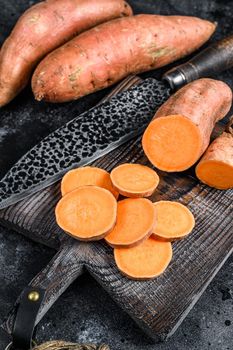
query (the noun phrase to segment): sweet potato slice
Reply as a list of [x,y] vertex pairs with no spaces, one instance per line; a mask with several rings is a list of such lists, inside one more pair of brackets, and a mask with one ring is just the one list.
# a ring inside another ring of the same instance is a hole
[[176,202],[168,201],[160,201],[153,203],[156,209],[157,219],[156,227],[153,232],[155,237],[162,240],[167,241],[172,241],[183,238],[189,234],[192,230],[194,228],[195,222],[194,216],[188,208],[180,203]]
[[113,247],[130,247],[135,246],[139,244],[149,236],[152,232],[155,226],[156,220],[156,214],[155,209],[152,202],[147,199],[142,198],[134,199],[129,198],[118,202],[117,213],[117,219],[116,224],[112,231],[105,237],[106,242]]
[[117,208],[117,203],[115,198],[108,190],[95,186],[83,186],[65,195],[58,203],[55,210],[57,224],[65,231],[76,239],[86,241],[97,240],[106,236],[112,229],[116,222]]
[[134,198],[147,197],[151,195],[155,190],[159,182],[159,177],[155,171],[146,166],[138,164],[131,164],[127,163],[119,166],[113,169],[110,175],[114,188],[122,195],[127,197]]
[[196,167],[196,176],[204,183],[211,187],[223,190],[233,188],[233,136],[229,133],[225,132],[215,139],[208,148],[206,152]]
[[151,279],[160,275],[165,271],[169,264],[172,258],[172,247],[170,242],[164,242],[157,240],[153,237],[149,237],[149,238],[136,247],[130,248],[114,248],[114,256],[116,264],[119,269],[123,274],[132,279],[140,280]]
[[147,128],[143,136],[142,143],[144,151],[148,158],[154,166],[162,170],[170,172],[187,170],[190,167],[197,161],[207,148],[210,141],[210,136],[216,122],[224,117],[230,109],[232,101],[232,93],[230,88],[224,82],[206,78],[197,80],[189,84],[182,88],[168,99],[159,109],[155,115],[153,120]]
[[61,185],[61,192],[63,196],[77,188],[83,186],[88,185],[92,185],[107,189],[113,194],[116,199],[118,198],[119,194],[113,187],[111,182],[110,175],[107,171],[96,167],[86,166],[88,167],[83,167],[71,170],[66,173],[62,180]]

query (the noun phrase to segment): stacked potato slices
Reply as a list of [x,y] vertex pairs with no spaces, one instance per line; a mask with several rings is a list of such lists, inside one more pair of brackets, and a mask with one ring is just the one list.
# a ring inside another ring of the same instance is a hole
[[[139,164],[130,164],[126,163],[114,168],[110,174],[105,170],[91,166],[70,170],[63,178],[61,184],[62,197],[56,207],[55,213],[58,225],[67,233],[79,240],[90,241],[104,239],[114,250],[114,256],[116,264],[122,273],[132,279],[147,279],[156,277],[165,271],[172,258],[172,248],[171,241],[183,238],[191,232],[195,224],[194,216],[185,206],[177,202],[165,201],[153,202],[147,198],[153,194],[159,183],[159,177],[153,169]],[[117,200],[120,194],[120,200]]]

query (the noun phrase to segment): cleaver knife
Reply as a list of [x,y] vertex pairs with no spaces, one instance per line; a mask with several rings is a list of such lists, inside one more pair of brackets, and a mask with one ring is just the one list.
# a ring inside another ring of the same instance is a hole
[[21,158],[9,171],[0,182],[0,209],[5,208],[46,187],[58,181],[69,169],[86,165],[109,152],[143,132],[158,108],[166,101],[173,91],[194,80],[203,77],[214,76],[218,73],[233,66],[233,35],[208,47],[189,61],[167,72],[161,81],[151,78],[143,79],[140,83],[126,91],[120,93],[108,101],[104,101],[97,106],[78,116],[45,138]]

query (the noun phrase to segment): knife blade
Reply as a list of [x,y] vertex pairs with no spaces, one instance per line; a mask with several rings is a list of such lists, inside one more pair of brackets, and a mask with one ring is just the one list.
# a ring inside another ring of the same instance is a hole
[[161,104],[168,98],[170,91],[164,84],[152,78],[148,78],[135,87],[118,95],[110,100],[82,114],[48,136],[27,153],[13,166],[0,183],[0,209],[17,202],[34,192],[44,188],[60,179],[67,170],[88,164],[122,144],[142,132],[153,116],[154,109]]
[[159,81],[153,78],[147,78],[135,87],[121,93],[109,101],[104,102],[75,118],[45,138],[22,157],[8,172],[0,182],[0,209],[5,208],[46,187],[56,182],[70,169],[86,165],[116,148],[136,136],[141,134],[148,124],[156,111],[168,98],[174,90],[198,78],[211,76],[233,66],[233,35],[210,46],[186,63],[170,70],[163,76],[163,80]]

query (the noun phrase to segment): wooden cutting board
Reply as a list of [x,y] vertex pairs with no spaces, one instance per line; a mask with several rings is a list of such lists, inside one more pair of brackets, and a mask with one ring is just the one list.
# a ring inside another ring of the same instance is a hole
[[[232,226],[233,216],[232,200],[233,196],[233,191],[222,192],[208,188],[197,181],[191,172],[168,175],[160,172],[161,182],[152,200],[167,199],[176,200],[188,205],[194,214],[197,220],[196,228],[187,239],[173,244],[174,253],[172,262],[164,275],[154,280],[146,282],[139,282],[131,281],[121,275],[114,264],[112,249],[100,242],[87,244],[77,242],[66,245],[66,259],[53,261],[53,267],[57,263],[56,277],[53,289],[47,293],[46,304],[43,310],[44,313],[74,277],[82,273],[84,266],[122,308],[127,311],[144,330],[154,338],[158,337],[164,339],[172,334],[180,324],[233,250]],[[16,124],[18,132],[17,137],[13,143],[11,137],[1,148],[11,154],[11,163],[26,151],[21,140],[26,141],[29,148],[43,136],[54,128],[76,115],[77,111],[81,112],[100,99],[95,95],[67,105],[53,106],[37,104],[33,101],[32,96],[27,91],[2,111],[1,118],[5,117],[12,122],[25,115],[31,117],[22,124]],[[59,185],[55,185],[19,203],[0,212],[0,220],[2,224],[24,234],[34,240],[58,249],[66,237],[56,224],[54,218],[54,208],[60,196]],[[167,2],[159,1],[129,0],[135,12],[194,15],[219,21],[219,30],[215,39],[222,37],[230,33],[232,19],[229,4],[221,4],[221,8],[212,1],[188,2],[184,0]],[[110,171],[116,165],[126,161],[137,161],[143,164],[148,164],[142,152],[139,140],[135,140],[94,163]],[[5,0],[0,0],[3,9],[2,18],[2,29],[0,35],[1,42],[5,39],[19,15],[28,7],[28,1],[17,2],[10,0],[6,4]],[[55,276],[47,274],[49,270],[49,266],[34,280],[35,284],[43,281],[45,287],[51,284]],[[50,119],[44,123],[38,124],[38,120],[48,114],[54,123],[48,126]],[[11,165],[3,156],[2,169]],[[231,83],[231,74],[224,76]],[[59,280],[65,273],[67,273],[67,279]]]
[[[83,266],[96,279],[111,296],[139,325],[146,332],[155,339],[164,339],[171,336],[194,305],[210,282],[232,252],[233,248],[233,190],[219,191],[200,184],[191,172],[176,174],[168,174],[159,172],[161,180],[157,192],[150,198],[154,201],[162,200],[176,200],[188,206],[196,217],[196,227],[189,237],[173,244],[173,261],[163,275],[151,281],[132,281],[121,275],[114,262],[112,249],[103,242],[89,243],[83,243],[69,239],[69,244],[65,246],[66,252],[62,260],[52,262],[56,268],[55,275],[48,274],[48,268],[44,270],[43,274],[48,275],[43,283],[45,288],[55,278],[52,291],[48,294],[44,313],[73,279],[83,272]],[[67,237],[56,224],[54,214],[54,208],[60,197],[60,185],[56,184],[7,209],[0,211],[0,223],[14,229],[37,241],[58,249],[60,245]],[[144,155],[141,147],[140,138],[137,138],[100,159],[92,164],[108,170],[124,162],[138,162],[146,165],[150,165]],[[36,281],[41,280],[41,275]]]

